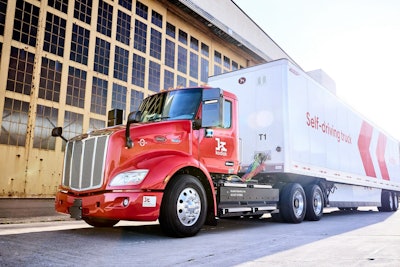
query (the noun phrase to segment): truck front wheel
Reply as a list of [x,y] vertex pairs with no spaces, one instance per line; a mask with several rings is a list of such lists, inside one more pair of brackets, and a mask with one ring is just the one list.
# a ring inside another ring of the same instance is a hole
[[178,237],[187,237],[196,235],[199,232],[205,221],[207,208],[206,197],[205,191],[200,181],[191,175],[179,175],[170,181],[165,190],[161,206],[159,220],[162,230],[168,235]]
[[284,221],[291,223],[299,223],[303,221],[305,217],[306,211],[306,198],[305,193],[303,188],[300,184],[296,183],[290,183],[285,185],[281,191],[280,200],[280,213]]
[[317,185],[313,184],[306,187],[305,190],[307,206],[306,207],[306,214],[305,218],[310,221],[317,221],[321,219],[323,215],[324,200],[323,194],[321,188]]

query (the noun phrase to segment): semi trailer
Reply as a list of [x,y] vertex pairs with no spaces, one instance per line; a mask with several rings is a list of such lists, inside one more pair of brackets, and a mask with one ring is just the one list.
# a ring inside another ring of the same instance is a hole
[[[184,237],[196,235],[204,224],[215,225],[220,217],[249,217],[258,218],[269,212],[274,220],[297,224],[304,220],[317,221],[322,219],[324,207],[336,207],[340,209],[356,209],[363,206],[376,206],[380,211],[391,212],[398,210],[398,198],[400,194],[400,167],[399,142],[352,109],[310,77],[298,67],[284,58],[264,64],[210,77],[207,86],[166,90],[145,98],[137,111],[128,114],[126,125],[118,125],[82,134],[66,141],[62,180],[55,198],[55,209],[96,227],[112,227],[121,220],[142,221],[159,221],[161,228],[167,235]],[[53,128],[52,136],[62,136],[62,127]]]

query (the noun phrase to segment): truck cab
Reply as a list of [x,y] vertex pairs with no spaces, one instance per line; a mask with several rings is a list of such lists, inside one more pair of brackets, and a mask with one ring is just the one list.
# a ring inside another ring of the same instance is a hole
[[[241,182],[241,193],[232,193],[226,190],[221,194],[221,188],[232,187],[228,182],[235,178],[239,168],[239,145],[237,129],[237,100],[235,95],[217,88],[198,87],[164,91],[144,99],[137,111],[129,114],[126,126],[121,125],[86,133],[68,140],[66,146],[62,183],[56,196],[55,205],[57,211],[69,214],[74,218],[81,219],[94,226],[113,226],[120,220],[153,221],[158,219],[163,230],[168,234],[175,236],[190,236],[196,234],[204,223],[215,223],[215,217],[231,214],[232,206],[243,206],[237,197],[244,194]],[[53,132],[53,136],[62,136],[61,128]],[[218,207],[223,201],[225,205]]]

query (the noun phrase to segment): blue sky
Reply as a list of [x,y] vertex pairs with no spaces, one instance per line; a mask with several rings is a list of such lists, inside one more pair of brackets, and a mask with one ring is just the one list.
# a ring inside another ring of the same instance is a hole
[[257,24],[293,59],[305,70],[323,69],[336,83],[336,91],[338,96],[393,137],[400,140],[400,25],[400,1],[396,0],[233,0],[237,5]]

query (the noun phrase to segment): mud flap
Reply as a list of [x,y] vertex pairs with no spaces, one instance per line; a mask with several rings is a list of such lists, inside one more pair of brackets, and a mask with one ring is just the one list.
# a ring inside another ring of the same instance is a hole
[[72,218],[74,218],[78,220],[82,219],[82,199],[75,199],[73,204],[69,209],[71,219]]

